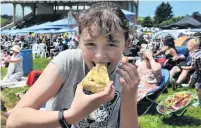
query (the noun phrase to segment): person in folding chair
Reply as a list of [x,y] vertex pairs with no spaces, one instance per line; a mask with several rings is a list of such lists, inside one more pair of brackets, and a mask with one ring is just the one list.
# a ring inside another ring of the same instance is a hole
[[161,81],[161,67],[160,63],[159,63],[154,60],[152,51],[142,48],[138,53],[142,60],[140,63],[137,63],[138,68],[137,68],[140,78],[140,83],[138,87],[138,102],[146,96],[146,94],[153,90],[157,88]]

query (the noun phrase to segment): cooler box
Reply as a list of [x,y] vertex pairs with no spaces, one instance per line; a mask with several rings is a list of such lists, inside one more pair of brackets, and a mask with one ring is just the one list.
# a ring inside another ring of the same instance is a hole
[[28,76],[31,71],[32,71],[33,67],[33,62],[32,53],[32,49],[27,49],[25,50],[21,50],[20,53],[23,58],[23,60],[22,64],[23,68],[24,76]]

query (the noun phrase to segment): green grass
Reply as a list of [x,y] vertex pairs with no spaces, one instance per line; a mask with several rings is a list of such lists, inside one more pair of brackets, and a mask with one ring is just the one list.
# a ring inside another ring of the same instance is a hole
[[33,69],[36,70],[43,70],[47,65],[50,61],[50,59],[39,58],[35,58],[33,61]]
[[138,17],[138,21],[139,20],[143,21],[144,19],[144,17]]
[[1,17],[0,16],[1,26],[7,25],[5,24],[8,24],[9,20],[7,19],[5,19]]
[[[168,128],[201,128],[201,108],[196,108],[192,106],[187,109],[187,110],[181,118],[176,117],[169,115],[163,115],[159,117],[159,113],[157,113],[155,109],[156,107],[155,105],[154,108],[150,109],[153,111],[151,113],[149,110],[148,114],[142,115],[144,116],[139,116],[139,120],[140,126],[142,128],[163,128],[161,127]],[[160,96],[157,100],[157,102],[159,102],[163,99],[169,95],[170,95],[176,92],[185,91],[189,91],[193,92],[196,97],[196,93],[195,89],[185,90],[187,89],[180,88],[176,91],[173,91],[172,88],[168,88],[168,93],[164,93],[160,95]],[[170,125],[174,124],[173,125],[173,126]]]
[[[169,115],[164,115],[159,118],[159,114],[156,111],[154,106],[149,113],[142,116],[139,116],[139,123],[141,128],[201,128],[201,108],[198,108],[190,107],[184,115],[180,118],[179,119],[171,116]],[[29,89],[29,87],[22,87],[24,88],[5,89],[3,90],[1,94],[1,98],[6,102],[5,105],[8,109],[9,110],[13,108],[20,99],[14,95],[17,94],[15,93],[22,92]],[[33,69],[36,70],[41,69],[43,70],[49,62],[51,60],[47,59],[43,59],[37,58],[33,60]],[[160,101],[169,95],[173,94],[173,93],[187,90],[179,88],[177,91],[173,91],[172,88],[168,88],[168,93],[164,93],[159,97],[157,101],[159,102]],[[6,118],[3,115],[1,121],[2,125],[0,126],[5,127]],[[2,68],[1,73],[2,77],[5,76],[7,70],[4,68]],[[195,89],[190,89],[189,91],[193,92],[196,96],[196,92]],[[175,124],[171,127],[171,123],[172,125],[175,119],[176,120]]]

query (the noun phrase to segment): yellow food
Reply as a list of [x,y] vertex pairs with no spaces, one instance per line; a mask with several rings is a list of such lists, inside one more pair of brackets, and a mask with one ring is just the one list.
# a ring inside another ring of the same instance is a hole
[[106,66],[103,64],[96,64],[96,66],[92,68],[92,69],[82,81],[82,85],[84,89],[90,91],[94,93],[97,93],[103,91],[109,82],[110,82]]

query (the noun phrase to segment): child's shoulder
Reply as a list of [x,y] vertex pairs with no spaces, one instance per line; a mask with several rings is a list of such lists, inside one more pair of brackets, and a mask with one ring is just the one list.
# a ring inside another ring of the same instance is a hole
[[82,53],[80,49],[70,49],[63,51],[58,54],[52,61],[60,62],[64,63],[68,61],[69,61],[69,62],[78,60],[79,62],[82,58]]
[[83,55],[82,54],[80,49],[69,49],[65,50],[59,53],[60,55],[64,57],[65,56],[69,56],[67,57],[71,56],[69,57],[75,57]]

